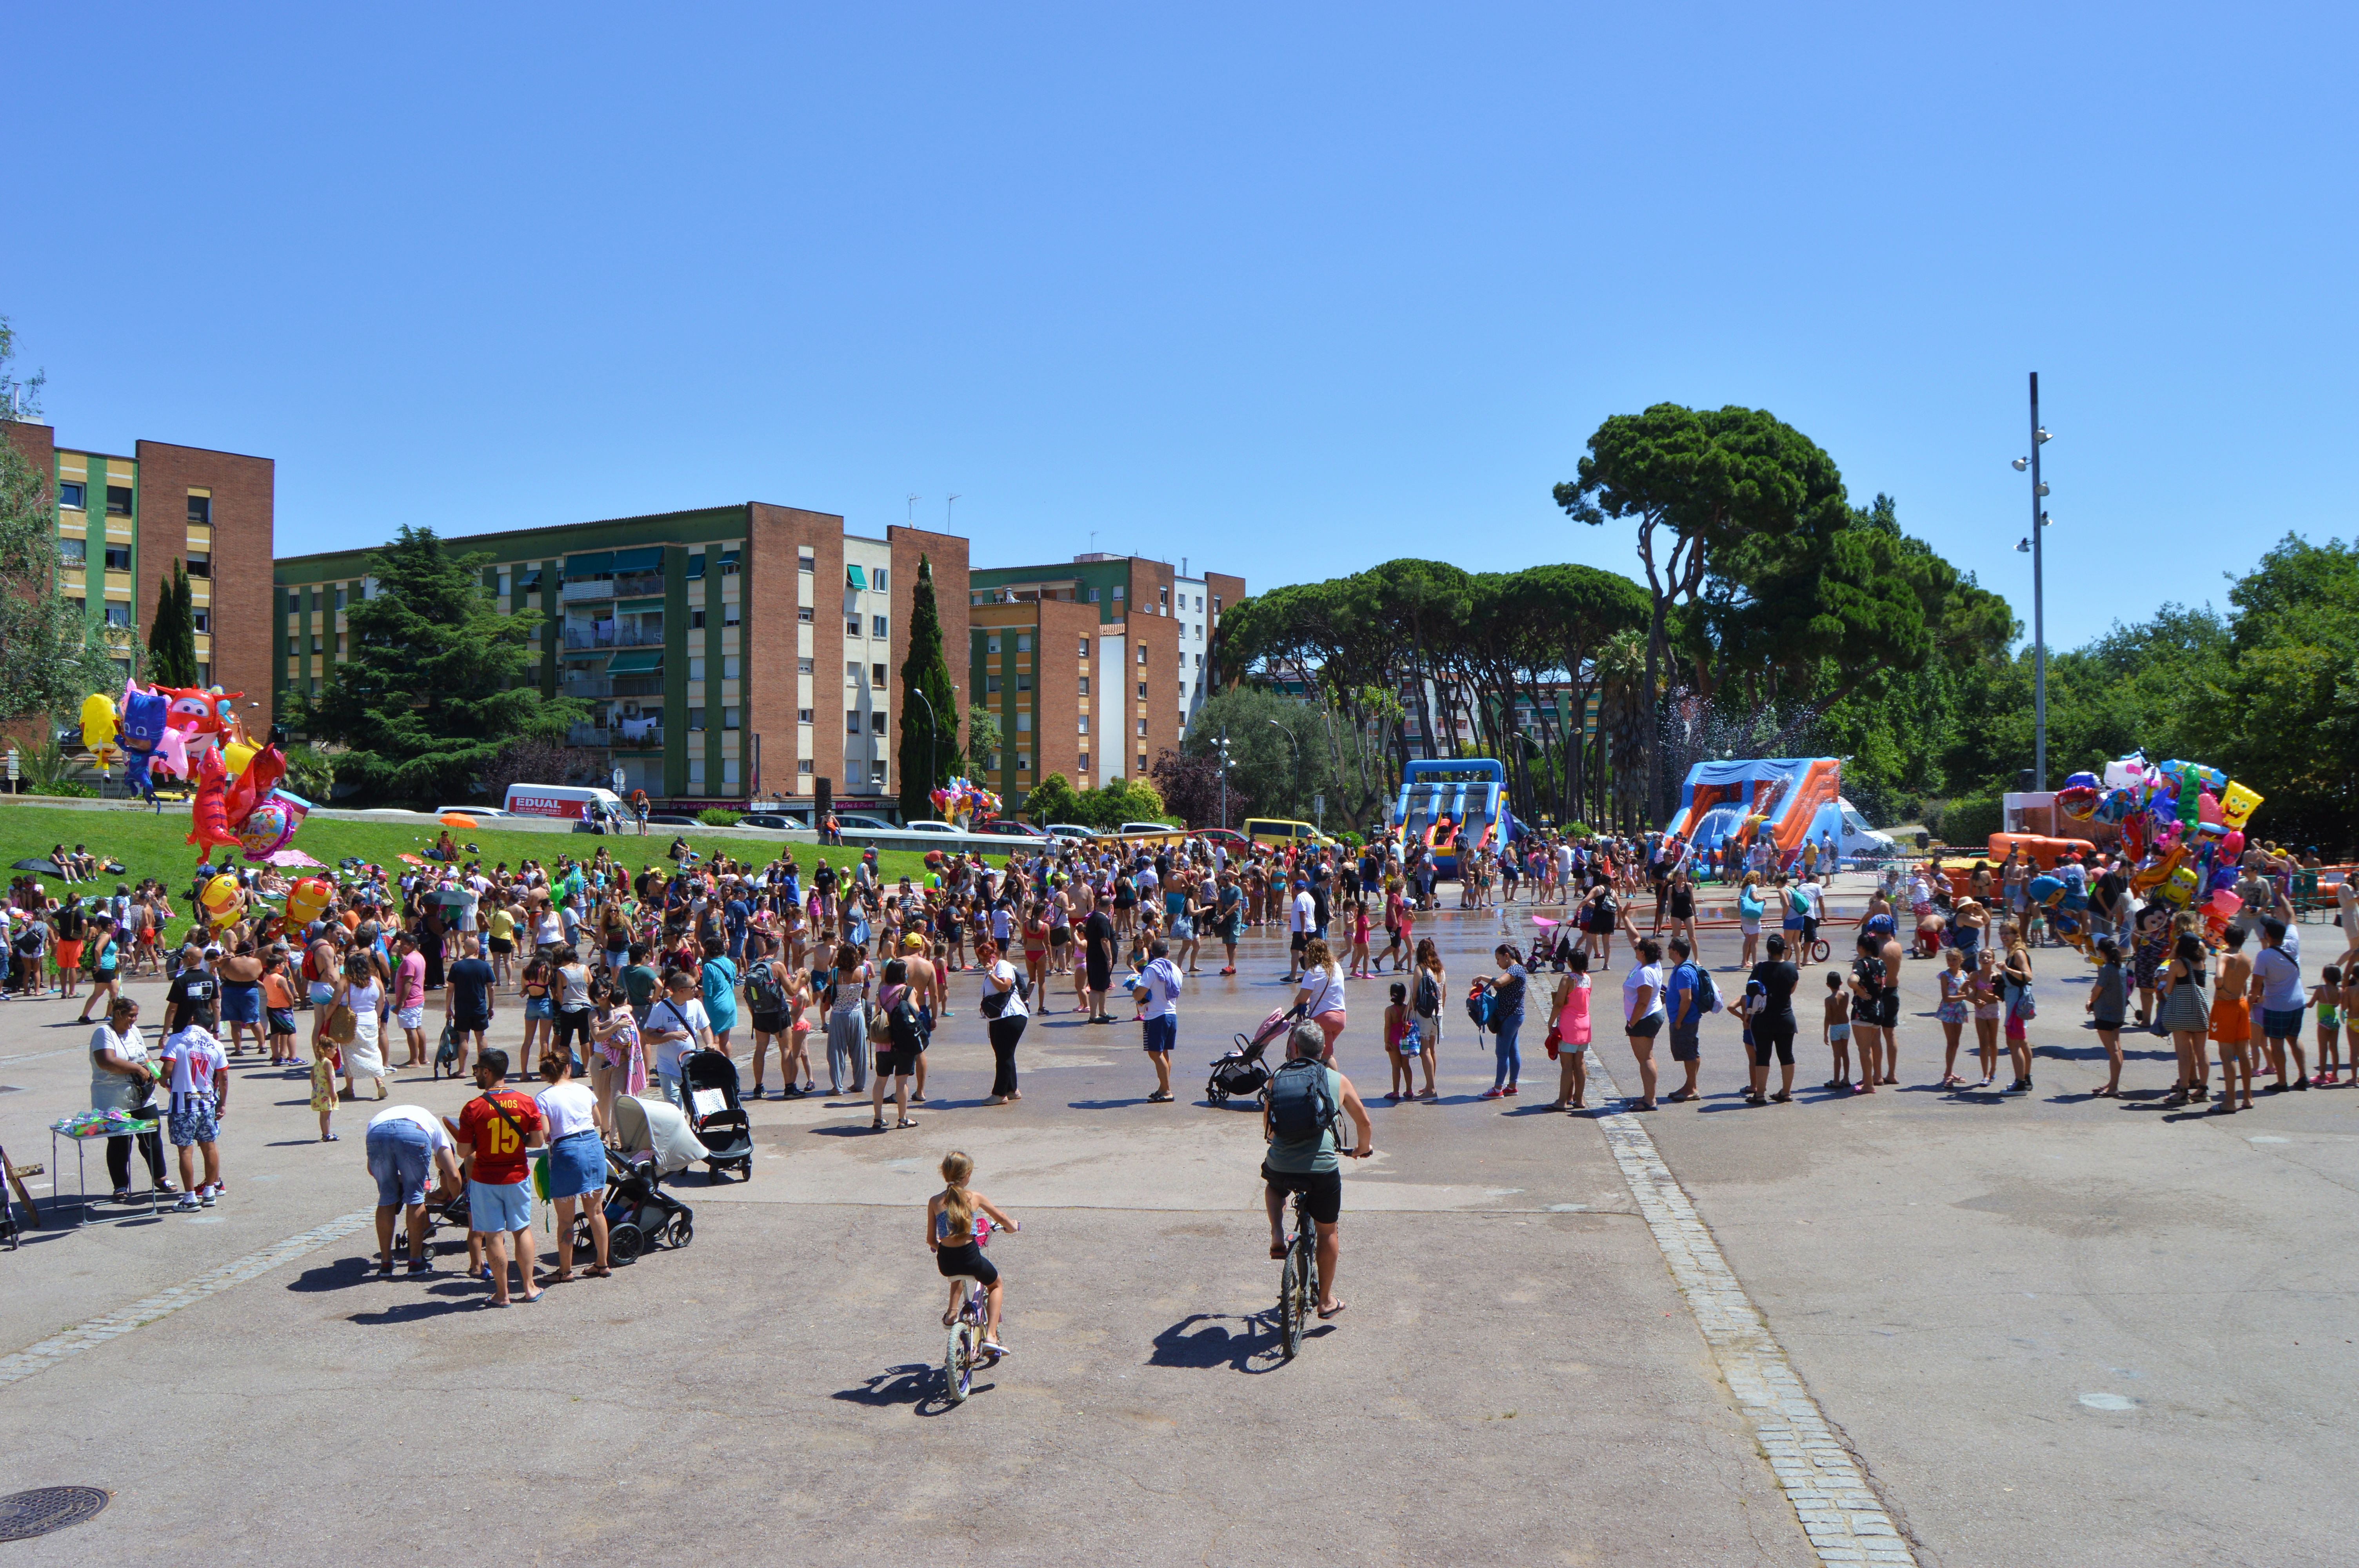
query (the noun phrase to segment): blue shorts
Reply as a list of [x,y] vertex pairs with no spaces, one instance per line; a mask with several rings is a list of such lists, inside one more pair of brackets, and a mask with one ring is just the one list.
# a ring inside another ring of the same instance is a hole
[[2262,1016],[2262,1027],[2265,1037],[2288,1039],[2297,1038],[2302,1025],[2307,1007],[2306,1003],[2288,1010],[2264,1010]]
[[525,1004],[525,1017],[528,1020],[551,1020],[554,1016],[554,1011],[549,998],[528,998]]
[[551,1146],[549,1162],[549,1195],[552,1199],[572,1197],[603,1191],[606,1171],[603,1142],[595,1129],[585,1129],[560,1139]]
[[1169,1054],[1176,1048],[1177,1014],[1169,1012],[1161,1016],[1144,1020],[1144,1049],[1150,1054]]
[[377,1184],[377,1206],[384,1207],[413,1207],[423,1204],[432,1161],[432,1140],[427,1129],[405,1119],[368,1128],[365,1149],[368,1168]]
[[217,1140],[217,1107],[215,1099],[210,1095],[176,1096],[168,1116],[169,1140],[176,1148],[212,1142]]
[[225,1024],[259,1024],[262,1021],[261,987],[255,983],[223,982],[221,994],[221,1020]]
[[472,1181],[468,1184],[471,1231],[481,1235],[529,1230],[533,1216],[532,1189],[528,1179],[508,1184],[493,1184]]

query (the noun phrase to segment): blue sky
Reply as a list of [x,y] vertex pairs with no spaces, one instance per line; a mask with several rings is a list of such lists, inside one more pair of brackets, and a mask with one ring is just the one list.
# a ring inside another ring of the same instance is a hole
[[1243,573],[1258,588],[1421,553],[1482,569],[1569,558],[1636,572],[1627,530],[1575,527],[1549,498],[1603,416],[1660,401],[1767,406],[1831,450],[1856,498],[1892,492],[1905,523],[2028,613],[2024,373],[2039,369],[2050,427],[2049,636],[2066,646],[2169,600],[2204,601],[2285,531],[2349,536],[2354,413],[2352,15],[2348,8],[1564,6],[835,6],[832,7],[16,7],[10,13],[13,195],[0,297],[64,442],[121,451],[140,436],[275,456],[282,554],[381,538],[404,521],[469,533],[758,498],[842,513],[857,532],[954,514],[980,564],[1125,549]]

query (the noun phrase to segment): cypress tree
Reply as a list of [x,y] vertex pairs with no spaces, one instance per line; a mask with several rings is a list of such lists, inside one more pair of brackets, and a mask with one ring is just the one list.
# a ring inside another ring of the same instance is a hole
[[945,657],[941,628],[929,557],[921,557],[914,590],[907,656],[901,669],[900,736],[897,757],[900,803],[905,821],[921,819],[934,814],[929,795],[934,788],[966,771],[958,729],[960,711]]

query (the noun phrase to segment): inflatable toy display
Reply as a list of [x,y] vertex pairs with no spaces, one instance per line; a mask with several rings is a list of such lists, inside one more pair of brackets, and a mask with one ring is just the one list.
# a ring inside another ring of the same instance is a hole
[[929,798],[942,819],[963,830],[971,829],[975,823],[996,818],[1002,808],[1002,802],[997,795],[967,779],[953,777],[945,786],[931,791]]
[[110,770],[118,747],[125,762],[125,781],[154,804],[156,774],[176,775],[192,784],[190,843],[199,849],[201,860],[215,846],[238,849],[251,860],[263,861],[288,846],[310,808],[310,802],[277,787],[286,773],[285,757],[274,744],[257,744],[244,732],[234,713],[238,694],[216,688],[142,687],[127,680],[119,705],[100,693],[85,697],[80,714],[83,741],[102,768]]

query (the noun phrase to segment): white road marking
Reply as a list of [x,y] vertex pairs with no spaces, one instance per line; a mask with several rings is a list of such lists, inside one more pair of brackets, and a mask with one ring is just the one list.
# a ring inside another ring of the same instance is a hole
[[[1872,1488],[1864,1472],[1797,1374],[1636,1115],[1618,1111],[1597,1120],[1672,1276],[1820,1561],[1833,1564],[1917,1564],[1913,1551]],[[1595,1051],[1590,1054],[1591,1091],[1620,1096]]]
[[266,1272],[372,1224],[375,1210],[364,1207],[212,1270],[133,1304],[93,1318],[0,1359],[0,1387],[8,1386]]

